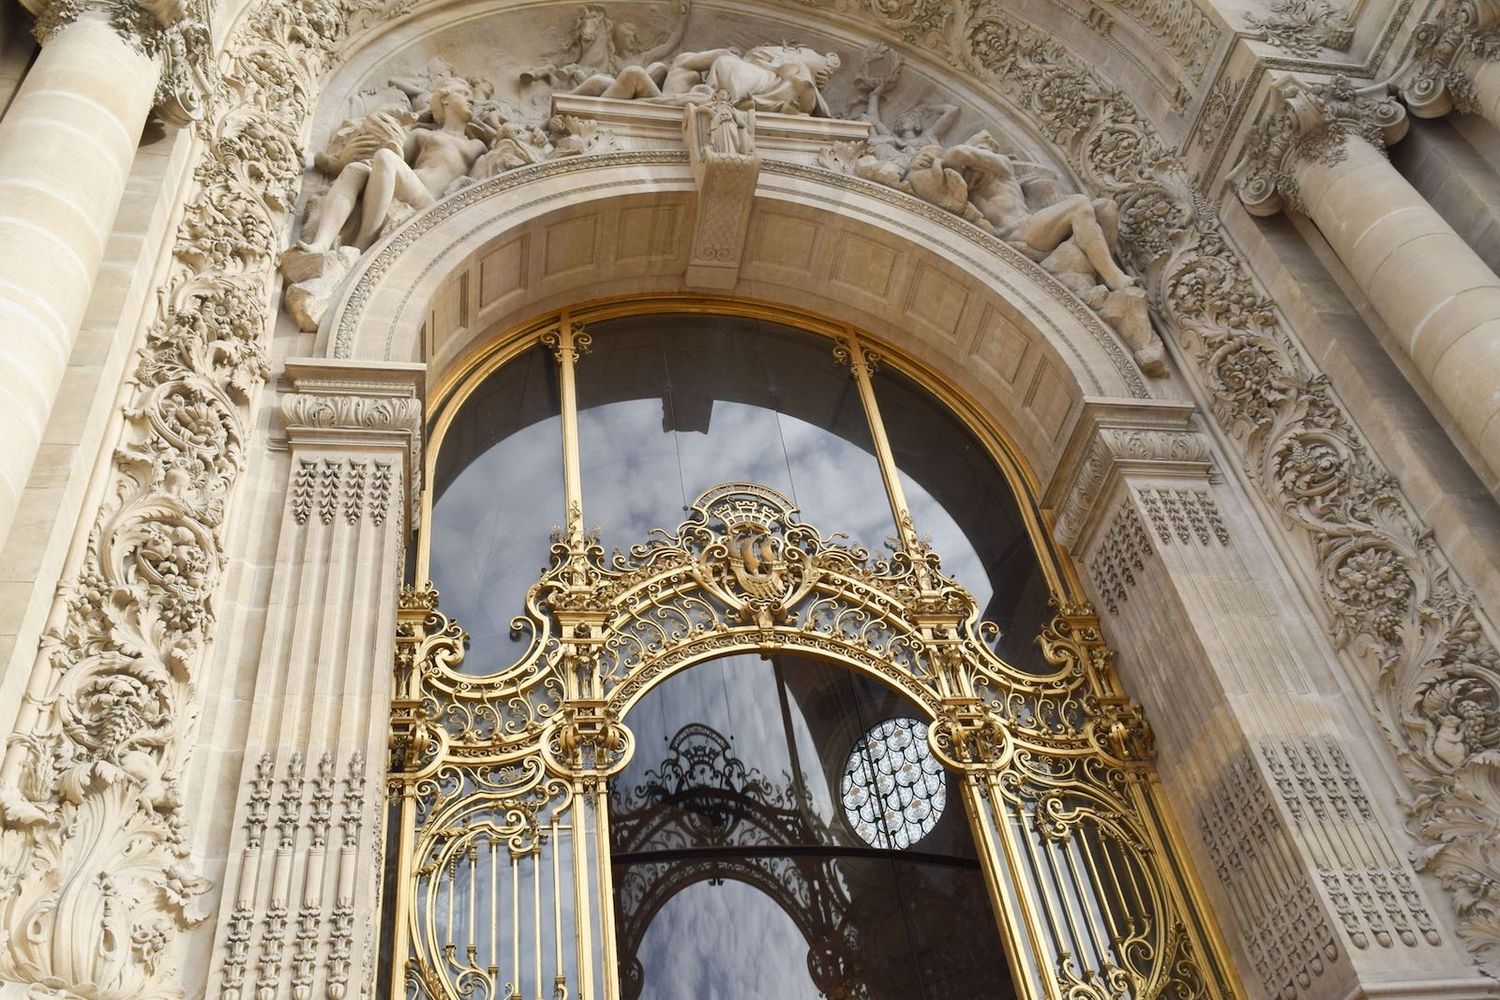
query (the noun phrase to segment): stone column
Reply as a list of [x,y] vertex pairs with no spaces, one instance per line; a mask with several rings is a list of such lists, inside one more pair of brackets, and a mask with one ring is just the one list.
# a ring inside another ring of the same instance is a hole
[[1405,104],[1416,116],[1426,118],[1440,117],[1452,111],[1475,113],[1500,127],[1500,0],[1446,0],[1414,33],[1412,50],[1393,79]]
[[1330,650],[1315,632],[1245,500],[1215,469],[1213,444],[1197,427],[1191,404],[1088,401],[1043,502],[1054,513],[1055,534],[1083,568],[1108,641],[1123,652],[1117,666],[1129,694],[1141,702],[1156,734],[1160,771],[1250,995],[1267,1000],[1347,1000],[1352,997],[1491,997],[1494,984],[1481,976],[1430,904],[1407,858],[1408,847],[1377,747],[1365,734],[1374,727],[1345,695]]
[[1492,490],[1500,475],[1500,279],[1384,157],[1383,144],[1400,139],[1406,130],[1405,110],[1378,86],[1359,91],[1341,77],[1323,85],[1308,85],[1287,76],[1276,84],[1268,110],[1246,139],[1247,154],[1232,174],[1239,197],[1253,215],[1271,215],[1287,203],[1312,218],[1417,373],[1425,380],[1448,417],[1447,428],[1465,446]]
[[282,512],[262,650],[262,667],[245,743],[242,775],[210,973],[210,995],[231,999],[372,996],[378,937],[383,810],[398,602],[422,416],[420,393],[425,367],[418,365],[367,366],[321,360],[287,363],[293,390],[281,404],[290,450],[290,478]]
[[[169,0],[99,0],[85,3],[55,2],[36,10],[42,49],[0,124],[0,390],[0,540],[7,533],[39,447],[110,233],[142,130],[155,103],[166,119],[179,123],[192,119],[207,57],[207,34],[202,25],[182,18],[182,6]],[[181,86],[163,85],[165,69]]]

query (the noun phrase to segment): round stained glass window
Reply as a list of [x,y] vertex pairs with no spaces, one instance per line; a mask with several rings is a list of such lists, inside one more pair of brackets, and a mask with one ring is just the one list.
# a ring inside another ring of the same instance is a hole
[[906,849],[931,831],[940,817],[946,801],[946,775],[940,762],[933,756],[927,742],[927,724],[907,717],[886,720],[869,729],[855,746],[845,766],[841,784],[841,795],[846,818],[859,837],[872,847],[883,849]]

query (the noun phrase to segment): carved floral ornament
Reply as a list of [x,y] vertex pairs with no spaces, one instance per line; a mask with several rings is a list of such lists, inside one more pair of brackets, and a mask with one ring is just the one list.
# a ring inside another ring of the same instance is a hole
[[1472,80],[1472,72],[1477,65],[1500,57],[1500,5],[1493,0],[1445,0],[1431,17],[1414,32],[1412,50],[1394,78],[1403,100],[1412,113],[1423,118],[1440,117],[1454,110],[1467,114],[1479,110]]
[[1347,158],[1346,142],[1361,139],[1380,151],[1405,136],[1408,125],[1404,106],[1390,96],[1387,84],[1357,88],[1343,75],[1322,83],[1309,83],[1287,75],[1274,83],[1261,119],[1254,125],[1244,147],[1248,152],[1229,177],[1241,201],[1252,214],[1263,216],[1275,215],[1286,204],[1301,211],[1298,168],[1307,162],[1333,167]]
[[[125,422],[86,548],[62,581],[51,630],[0,770],[0,974],[17,981],[82,987],[101,997],[178,996],[177,944],[196,921],[205,884],[190,862],[177,799],[195,736],[196,709],[225,561],[224,514],[249,448],[251,404],[266,378],[276,263],[304,177],[298,142],[341,39],[389,12],[366,0],[312,0],[253,9],[227,43],[219,92],[200,126],[206,143],[176,240],[175,261],[139,361]],[[1409,787],[1405,806],[1422,868],[1450,890],[1463,935],[1485,966],[1500,972],[1500,863],[1491,833],[1500,822],[1500,736],[1489,722],[1500,699],[1500,664],[1488,619],[1455,575],[1440,545],[1304,354],[1195,189],[1196,180],[1127,97],[1043,33],[1021,23],[993,0],[979,1],[904,28],[912,6],[879,2],[858,5],[876,29],[921,43],[925,57],[949,65],[1025,112],[1067,158],[1089,192],[1119,205],[1121,256],[1128,271],[1142,277],[1184,372],[1197,383],[1255,493],[1280,515],[1320,590],[1326,628],[1369,682],[1368,697]]]

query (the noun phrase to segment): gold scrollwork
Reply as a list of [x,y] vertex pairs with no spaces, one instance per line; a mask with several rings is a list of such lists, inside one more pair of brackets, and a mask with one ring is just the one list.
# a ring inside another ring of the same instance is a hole
[[516,625],[532,637],[527,654],[511,668],[485,677],[463,673],[464,632],[441,612],[431,588],[402,594],[391,780],[402,805],[397,960],[411,996],[509,998],[550,988],[581,997],[619,994],[594,985],[615,978],[606,788],[633,751],[626,715],[648,688],[698,662],[734,653],[790,650],[831,659],[895,687],[928,714],[931,748],[961,778],[965,799],[1023,995],[1028,998],[1233,997],[1211,928],[1183,872],[1151,773],[1152,736],[1138,708],[1121,695],[1096,618],[1086,605],[1064,604],[1039,639],[1049,669],[1031,673],[1006,664],[984,640],[976,599],[941,570],[937,554],[914,540],[885,560],[832,540],[801,520],[793,503],[764,485],[731,482],[703,493],[680,525],[609,559],[593,539],[560,538]]

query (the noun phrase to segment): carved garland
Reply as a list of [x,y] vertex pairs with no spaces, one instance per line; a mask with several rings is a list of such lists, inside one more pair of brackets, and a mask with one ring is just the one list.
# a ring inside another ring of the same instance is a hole
[[1371,451],[1322,374],[1311,369],[1296,342],[1223,234],[1212,206],[1197,196],[1185,163],[1161,145],[1125,95],[1072,62],[1060,46],[983,3],[954,36],[947,57],[986,76],[1069,154],[1088,188],[1113,196],[1121,206],[1122,251],[1151,289],[1154,304],[1207,399],[1209,412],[1238,447],[1247,477],[1304,541],[1303,550],[1320,585],[1326,624],[1336,644],[1366,669],[1377,716],[1413,791],[1407,803],[1408,826],[1419,842],[1418,868],[1439,878],[1455,899],[1461,934],[1485,968],[1500,972],[1500,851],[1490,833],[1500,821],[1500,662],[1483,613],[1388,470]]

